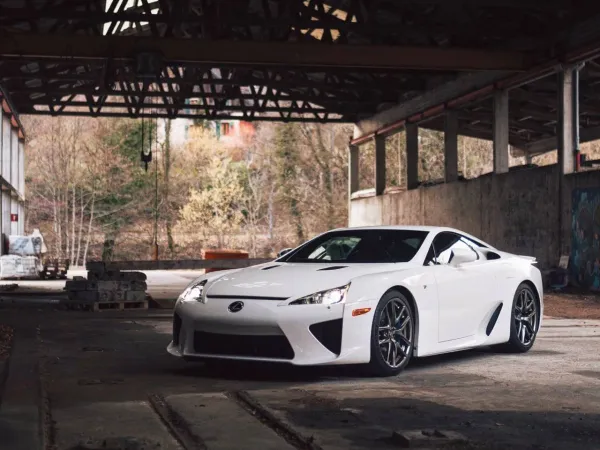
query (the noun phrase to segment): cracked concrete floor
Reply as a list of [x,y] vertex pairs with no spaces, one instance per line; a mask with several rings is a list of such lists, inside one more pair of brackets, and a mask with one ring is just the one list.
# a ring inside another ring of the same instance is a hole
[[[15,380],[35,387],[42,376],[42,399],[35,400],[42,411],[43,446],[60,450],[91,449],[278,449],[295,448],[350,449],[399,448],[390,438],[394,430],[440,429],[458,431],[470,441],[455,448],[573,449],[600,449],[600,321],[546,320],[533,350],[526,355],[508,355],[484,349],[416,360],[399,377],[384,379],[364,378],[355,367],[298,368],[289,366],[230,363],[218,366],[182,362],[165,353],[171,331],[170,314],[149,312],[101,313],[62,312],[49,310],[2,310],[2,318],[17,329],[14,355],[19,353],[19,340],[29,341],[37,350],[37,360],[24,359],[12,368],[5,387]],[[19,397],[13,395],[0,410],[19,403]],[[27,361],[35,366],[39,361],[40,370],[27,369]]]

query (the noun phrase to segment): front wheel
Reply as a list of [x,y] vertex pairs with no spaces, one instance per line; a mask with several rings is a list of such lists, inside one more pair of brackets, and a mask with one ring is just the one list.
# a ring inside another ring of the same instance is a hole
[[524,353],[531,349],[536,338],[539,327],[540,319],[540,311],[539,302],[536,294],[532,288],[526,283],[522,283],[517,289],[513,299],[510,328],[510,340],[504,347],[506,350],[517,353]]
[[369,365],[370,372],[377,376],[390,376],[399,374],[409,362],[413,352],[415,328],[414,312],[407,298],[401,293],[397,291],[390,291],[383,296],[379,302],[374,314],[371,337],[371,359]]

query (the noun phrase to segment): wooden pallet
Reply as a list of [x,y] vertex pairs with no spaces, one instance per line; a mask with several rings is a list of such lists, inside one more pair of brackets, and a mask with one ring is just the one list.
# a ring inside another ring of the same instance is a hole
[[106,310],[118,310],[120,311],[130,309],[141,309],[145,310],[148,309],[148,301],[143,301],[141,302],[96,302],[92,304],[92,310],[95,312]]
[[102,311],[113,310],[120,311],[133,309],[146,310],[148,309],[148,301],[134,302],[92,302],[94,303],[86,302],[77,302],[69,301],[64,303],[67,309],[76,310],[92,311],[97,312]]

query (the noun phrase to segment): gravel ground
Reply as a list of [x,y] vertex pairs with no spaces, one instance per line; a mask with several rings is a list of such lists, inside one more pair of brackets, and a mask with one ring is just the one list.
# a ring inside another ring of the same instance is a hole
[[579,319],[600,320],[600,295],[592,293],[578,293],[576,292],[554,293],[549,292],[544,294],[544,311],[545,315],[554,317],[574,319]]
[[2,361],[8,357],[10,350],[11,343],[13,334],[13,329],[5,325],[0,324],[0,361]]

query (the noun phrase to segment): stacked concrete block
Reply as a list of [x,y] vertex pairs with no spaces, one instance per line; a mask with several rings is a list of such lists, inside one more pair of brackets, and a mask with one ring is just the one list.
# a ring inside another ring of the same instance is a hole
[[89,304],[93,303],[102,304],[108,304],[115,303],[125,307],[132,306],[147,307],[146,294],[147,286],[145,273],[139,272],[122,272],[118,270],[106,270],[105,264],[101,262],[92,262],[87,264],[88,275],[87,279],[82,277],[76,277],[71,281],[67,281],[66,286],[68,297],[71,302]]

